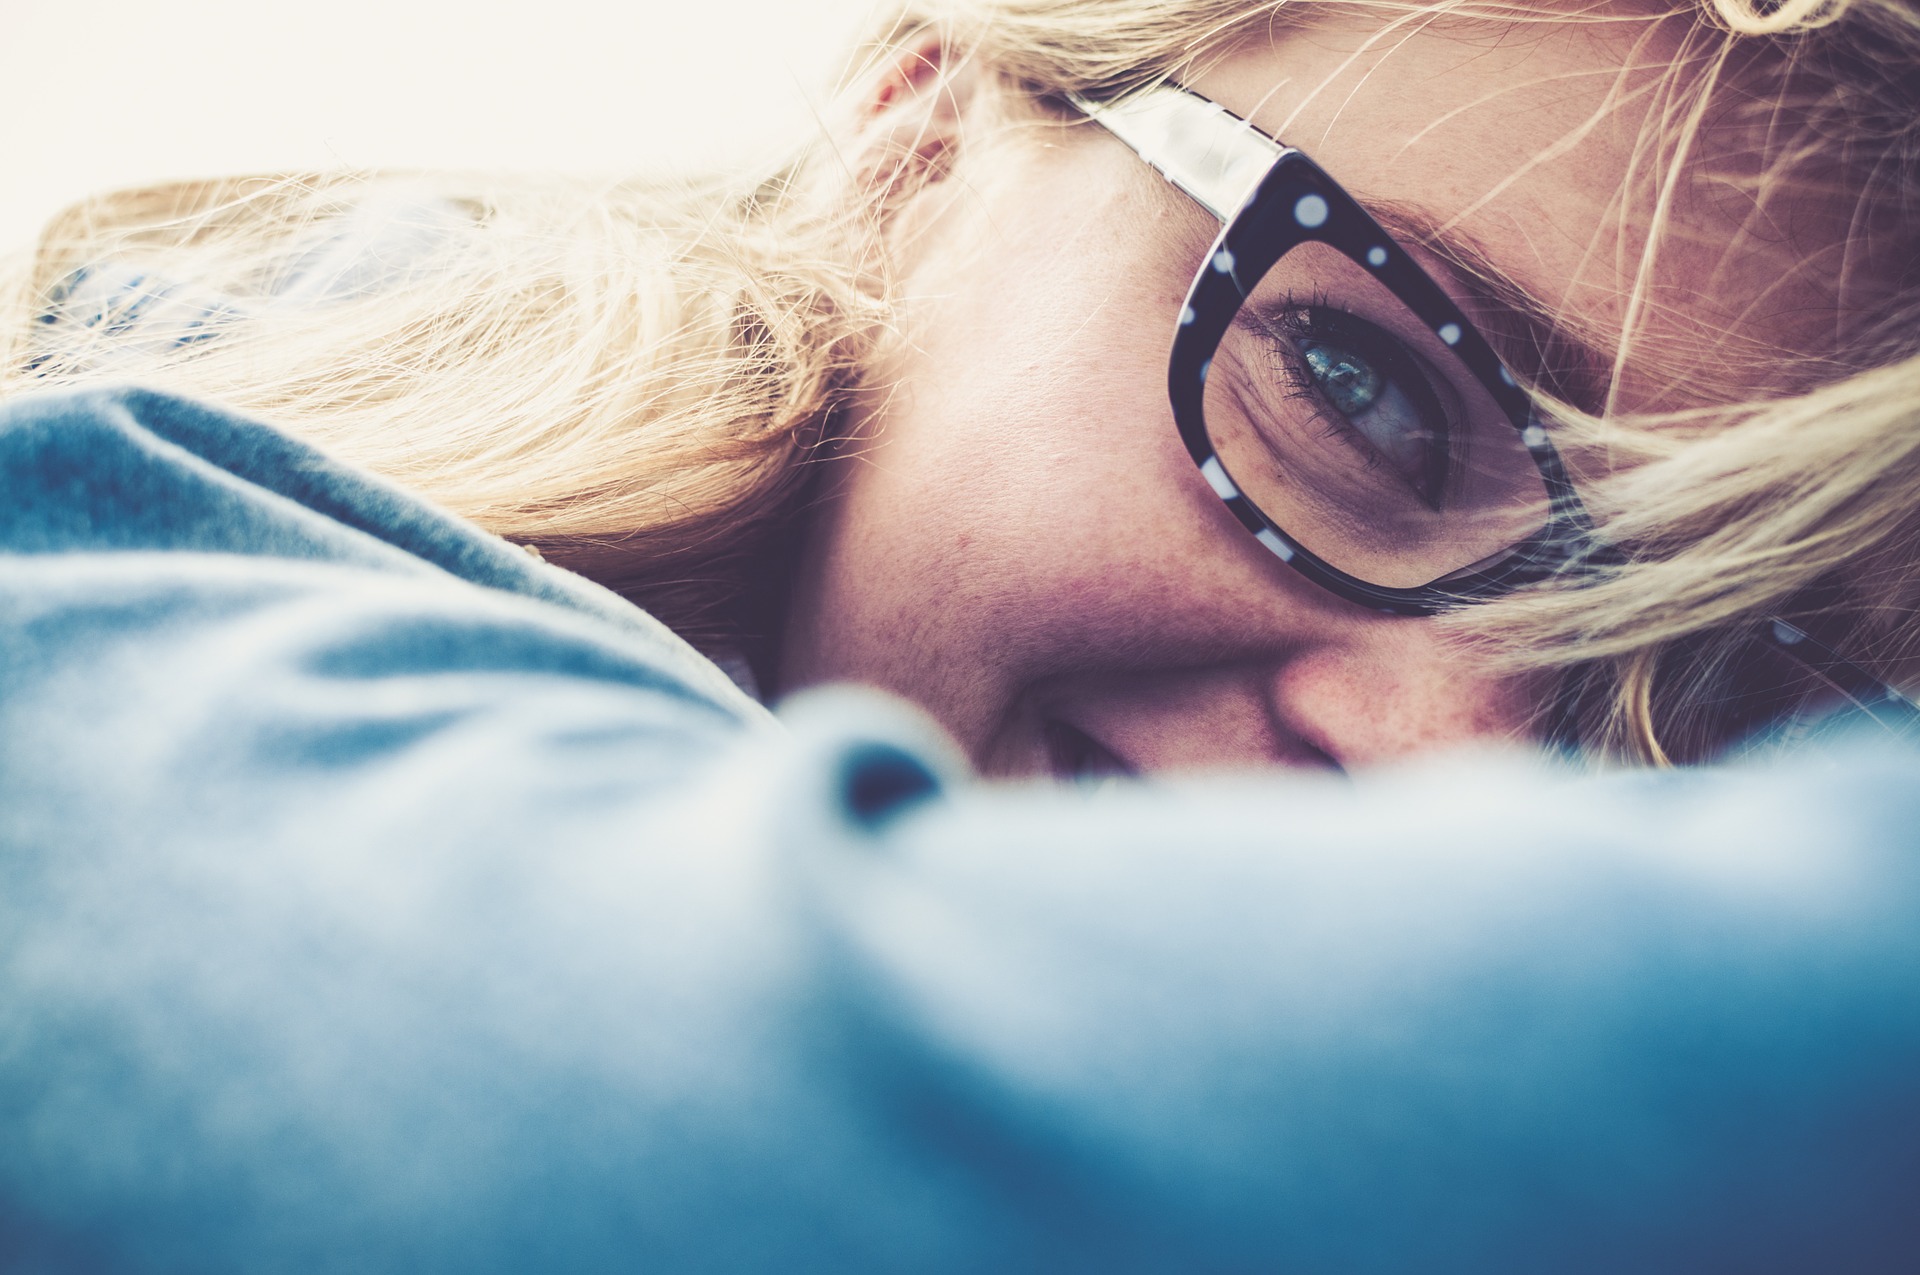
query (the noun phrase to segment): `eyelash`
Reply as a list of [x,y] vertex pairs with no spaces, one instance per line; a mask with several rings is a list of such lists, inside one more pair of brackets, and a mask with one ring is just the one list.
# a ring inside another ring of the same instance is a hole
[[[1335,437],[1356,454],[1371,471],[1386,463],[1380,453],[1327,398],[1325,392],[1307,369],[1295,341],[1299,339],[1340,335],[1314,328],[1308,316],[1316,312],[1344,315],[1361,324],[1368,321],[1331,301],[1324,293],[1316,293],[1303,302],[1296,294],[1287,293],[1280,306],[1281,324],[1276,325],[1261,317],[1259,330],[1279,357],[1291,399],[1308,402],[1313,405],[1315,422],[1322,426],[1322,437]],[[1439,412],[1448,435],[1454,434],[1456,425],[1439,402],[1441,395],[1422,378],[1424,388]],[[1406,362],[1419,358],[1408,350]]]

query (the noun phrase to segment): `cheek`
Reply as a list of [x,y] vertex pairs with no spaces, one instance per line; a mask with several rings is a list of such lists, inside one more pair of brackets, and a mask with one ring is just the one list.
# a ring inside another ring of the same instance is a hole
[[964,739],[985,730],[1023,683],[1141,642],[1156,613],[1177,610],[1198,581],[1183,546],[1222,512],[1196,500],[1197,481],[1173,428],[1165,393],[1165,353],[1186,280],[1176,270],[1145,284],[1109,253],[1074,253],[1074,274],[1021,255],[948,290],[910,333],[910,353],[888,368],[856,457],[849,457],[822,517],[805,592],[815,593],[810,681],[832,676],[875,682],[922,702]]
[[[1178,539],[1180,453],[1153,395],[1157,377],[1096,377],[1057,365],[1038,370],[1000,371],[944,386],[917,386],[908,411],[889,417],[863,471],[843,490],[841,567],[850,640],[863,644],[912,636],[885,654],[886,664],[912,663],[919,678],[938,666],[942,678],[970,669],[999,681],[1018,678],[1098,634],[1123,634],[1141,620],[1140,592],[1162,562],[1148,547]],[[979,366],[1004,369],[1006,362],[983,361]]]

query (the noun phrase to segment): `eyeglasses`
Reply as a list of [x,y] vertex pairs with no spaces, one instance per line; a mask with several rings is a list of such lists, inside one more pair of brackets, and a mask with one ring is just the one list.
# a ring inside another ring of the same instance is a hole
[[[1171,407],[1184,444],[1205,479],[1245,529],[1286,564],[1341,598],[1391,614],[1420,616],[1491,599],[1562,573],[1618,561],[1596,532],[1531,398],[1449,296],[1347,192],[1308,157],[1191,90],[1165,83],[1108,104],[1069,94],[1072,102],[1223,223],[1180,311],[1168,368]],[[1920,708],[1797,626],[1768,616],[1755,636],[1814,672],[1877,722],[1899,731],[1920,729]]]

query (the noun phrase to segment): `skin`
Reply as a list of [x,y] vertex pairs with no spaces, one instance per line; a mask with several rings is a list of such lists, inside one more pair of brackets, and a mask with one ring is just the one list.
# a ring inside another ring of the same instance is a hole
[[[939,164],[940,173],[891,227],[906,297],[902,339],[875,370],[802,551],[782,652],[781,690],[841,679],[875,684],[922,704],[990,774],[1066,773],[1088,762],[1081,734],[1130,770],[1166,771],[1258,765],[1364,767],[1449,745],[1524,738],[1541,688],[1483,672],[1429,620],[1384,617],[1340,600],[1284,566],[1243,532],[1197,473],[1178,440],[1165,391],[1165,354],[1184,292],[1218,225],[1102,129],[996,125],[976,72],[942,68],[938,47],[920,50],[874,88],[848,152]],[[1466,231],[1493,262],[1551,305],[1602,332],[1619,325],[1637,241],[1622,208],[1639,206],[1632,161],[1643,105],[1606,106],[1623,66],[1672,56],[1659,27],[1421,30],[1368,47],[1369,28],[1325,22],[1250,46],[1184,82],[1313,156],[1365,203],[1385,199]],[[1673,305],[1671,323],[1712,325],[1809,304],[1780,282],[1806,263],[1783,243],[1730,264],[1724,249],[1736,227],[1713,199],[1682,199],[1675,250],[1663,259],[1661,285],[1681,297],[1712,287],[1719,310]],[[1622,381],[1616,395],[1656,393]]]

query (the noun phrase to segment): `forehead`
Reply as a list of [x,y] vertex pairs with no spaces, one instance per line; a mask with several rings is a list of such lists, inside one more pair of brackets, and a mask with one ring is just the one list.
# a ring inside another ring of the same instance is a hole
[[1817,238],[1747,234],[1755,203],[1735,195],[1758,153],[1742,127],[1722,116],[1697,135],[1687,163],[1674,166],[1674,104],[1698,86],[1699,69],[1687,69],[1687,21],[1659,18],[1505,24],[1451,19],[1395,28],[1355,16],[1273,30],[1186,79],[1190,85],[1314,157],[1365,204],[1409,210],[1417,221],[1452,232],[1600,349],[1619,350],[1629,329],[1638,344],[1634,373],[1615,392],[1672,406],[1676,383],[1706,397],[1723,397],[1702,380],[1703,363],[1724,374],[1726,392],[1754,389],[1751,362],[1777,362],[1781,348],[1823,353],[1833,302],[1814,263],[1822,250]]

